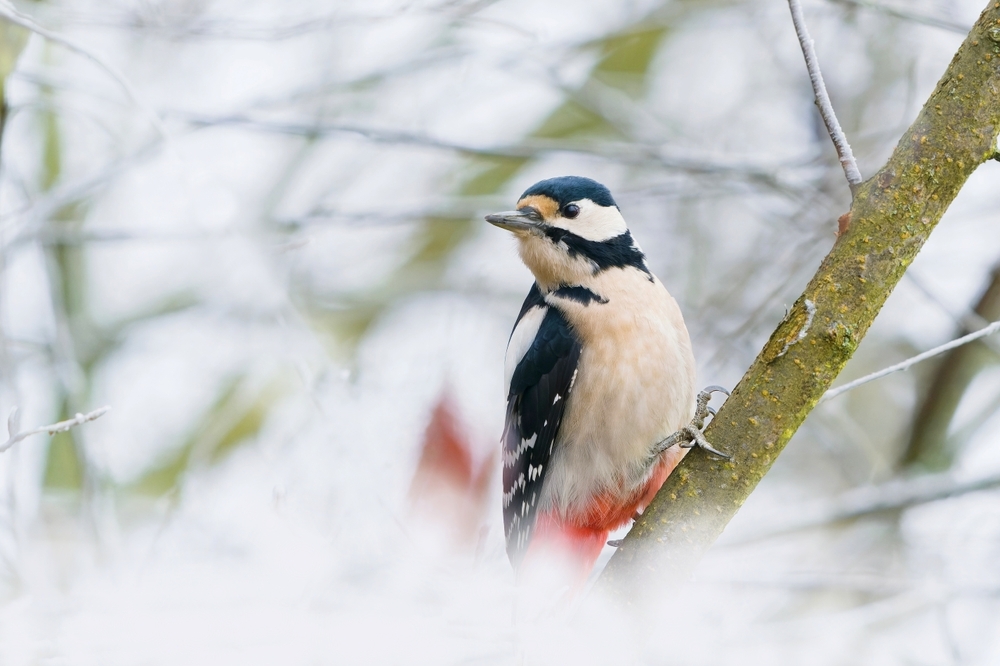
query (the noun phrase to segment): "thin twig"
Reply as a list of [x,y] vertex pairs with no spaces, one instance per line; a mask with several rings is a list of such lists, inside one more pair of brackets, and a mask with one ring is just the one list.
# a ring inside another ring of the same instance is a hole
[[900,19],[965,35],[969,32],[971,26],[938,18],[905,11],[868,0],[828,0],[833,3],[868,9]]
[[[960,315],[956,315],[946,303],[929,289],[920,278],[914,275],[914,270],[909,270],[905,276],[909,282],[929,300],[945,313],[949,315],[959,328],[959,332],[966,333],[976,331],[991,324],[993,319],[997,319],[997,317],[986,318],[974,310],[967,311]],[[1000,355],[1000,340],[988,339],[982,343]],[[1000,265],[993,269],[994,273],[1000,274]]]
[[806,25],[799,0],[788,0],[794,25],[804,56],[819,110],[836,149],[852,194],[863,181],[850,146],[838,121],[827,91],[819,65],[813,42]]
[[[979,411],[975,419],[965,419],[962,427],[952,432],[951,426],[958,408],[970,385],[980,372],[1000,359],[1000,336],[984,337],[975,344],[956,349],[943,356],[926,387],[923,398],[915,411],[908,443],[899,459],[899,466],[919,465],[936,469],[946,469],[958,450],[958,442],[965,442],[997,408],[992,404],[988,412]],[[957,335],[963,335],[990,325],[991,321],[1000,320],[1000,264],[991,270],[986,285],[973,309],[958,320],[960,326]],[[929,293],[928,297],[938,303],[946,311],[949,306],[939,301],[918,281],[911,282],[919,288]]]
[[167,131],[158,114],[142,100],[127,78],[113,65],[77,42],[71,39],[49,30],[35,23],[33,19],[21,13],[7,0],[0,0],[0,17],[29,30],[52,42],[60,44],[90,60],[112,77],[124,91],[130,100],[147,115],[150,122],[161,136],[167,137]]
[[18,428],[18,410],[14,407],[8,420],[9,439],[0,446],[0,454],[15,444],[31,436],[46,433],[50,435],[67,431],[74,427],[96,419],[107,413],[112,407],[105,406],[85,414],[77,413],[74,418],[22,432],[15,432]]
[[824,394],[819,403],[825,402],[841,394],[874,380],[899,371],[905,370],[918,363],[951,350],[992,334],[1000,330],[1000,320],[975,332],[941,345],[911,358],[828,391]]

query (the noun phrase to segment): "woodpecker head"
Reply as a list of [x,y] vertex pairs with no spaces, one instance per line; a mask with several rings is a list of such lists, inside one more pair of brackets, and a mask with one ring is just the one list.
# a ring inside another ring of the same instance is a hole
[[589,278],[603,271],[615,268],[633,268],[648,274],[643,253],[634,242],[617,205],[606,187],[588,178],[568,176],[540,181],[523,193],[515,210],[485,216],[488,222],[512,232],[518,240],[521,258],[534,275],[542,290],[550,290],[562,285],[585,284]]

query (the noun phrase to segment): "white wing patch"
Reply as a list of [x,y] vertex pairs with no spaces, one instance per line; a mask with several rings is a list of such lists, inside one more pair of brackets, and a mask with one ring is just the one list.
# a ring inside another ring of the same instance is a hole
[[507,349],[505,359],[505,394],[509,394],[512,377],[516,367],[530,348],[537,334],[548,308],[544,306],[535,306],[526,312],[517,323],[512,333]]

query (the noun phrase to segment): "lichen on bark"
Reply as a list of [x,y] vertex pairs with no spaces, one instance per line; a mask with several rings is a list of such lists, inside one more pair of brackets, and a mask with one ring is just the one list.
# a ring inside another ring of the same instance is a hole
[[705,433],[716,447],[733,455],[731,461],[719,460],[696,448],[687,455],[637,522],[603,572],[597,587],[617,593],[626,603],[640,595],[641,590],[682,582],[739,509],[854,352],[886,300],[970,175],[980,164],[995,157],[1000,117],[1000,2],[990,1],[909,130],[902,136],[887,164],[856,190],[848,218],[841,220],[841,234],[803,293],[773,334]]

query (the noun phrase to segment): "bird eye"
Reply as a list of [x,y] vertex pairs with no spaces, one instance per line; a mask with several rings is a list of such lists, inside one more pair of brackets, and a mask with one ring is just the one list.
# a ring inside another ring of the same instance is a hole
[[563,217],[571,219],[575,218],[580,214],[580,207],[574,204],[568,204],[563,209]]

